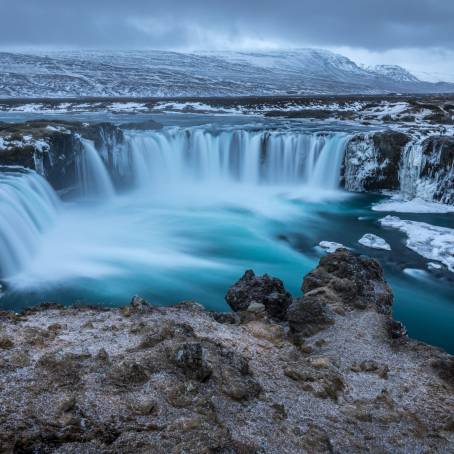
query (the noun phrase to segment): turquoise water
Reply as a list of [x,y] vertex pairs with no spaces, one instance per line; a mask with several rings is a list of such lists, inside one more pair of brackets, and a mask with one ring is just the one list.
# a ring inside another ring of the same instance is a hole
[[[216,196],[193,192],[186,200],[179,191],[165,201],[138,193],[123,195],[108,203],[96,204],[66,203],[57,223],[45,237],[34,260],[11,283],[11,290],[0,301],[1,308],[18,310],[23,307],[48,301],[67,304],[76,302],[114,306],[127,304],[132,295],[140,294],[154,304],[172,304],[184,299],[197,300],[212,310],[228,310],[223,298],[229,286],[248,268],[280,277],[293,295],[299,295],[303,276],[314,267],[323,251],[317,247],[318,241],[326,240],[340,242],[356,251],[379,258],[395,293],[394,316],[404,322],[412,336],[454,352],[452,329],[454,325],[454,281],[452,273],[445,271],[428,273],[421,277],[412,277],[402,272],[406,268],[426,269],[426,260],[404,246],[405,236],[393,230],[383,230],[375,221],[387,214],[370,211],[370,207],[379,197],[341,193],[320,195],[318,200],[312,200],[312,193],[304,201],[304,190],[297,194],[287,188],[262,188],[258,191],[242,187],[239,193],[227,189]],[[361,246],[356,242],[364,233],[376,233],[390,243],[392,252],[379,251]],[[452,215],[407,215],[403,216],[441,225],[452,225]]]
[[[227,180],[212,181],[184,180],[178,174],[175,181],[161,182],[159,188],[151,186],[95,201],[70,200],[61,203],[52,226],[37,235],[33,252],[19,272],[6,280],[8,291],[0,300],[0,308],[14,310],[45,302],[98,304],[109,306],[126,305],[134,294],[139,294],[155,305],[169,305],[185,299],[197,300],[211,310],[229,310],[223,298],[228,288],[250,267],[258,274],[267,273],[282,279],[289,291],[298,297],[304,275],[314,268],[324,251],[316,245],[323,240],[342,243],[356,252],[376,257],[381,263],[395,294],[394,315],[406,325],[411,336],[440,346],[454,353],[454,274],[446,270],[427,271],[427,260],[405,247],[405,235],[393,229],[382,229],[376,221],[390,213],[371,211],[371,205],[384,197],[297,185],[230,184]],[[427,222],[439,226],[454,227],[454,214],[406,214],[391,213],[405,219]],[[392,247],[392,251],[381,251],[360,246],[357,241],[366,233],[374,233],[384,238]],[[196,123],[193,117],[166,118],[168,123],[186,126]],[[239,122],[233,118],[198,118],[199,125],[207,121],[220,123]],[[354,131],[350,126],[330,125],[327,129]],[[304,124],[305,130],[320,130],[320,124]],[[410,268],[423,271],[409,275],[403,271]],[[118,121],[137,120],[121,116]],[[252,118],[242,118],[242,123],[250,123]],[[278,127],[291,127],[286,123],[280,123]]]

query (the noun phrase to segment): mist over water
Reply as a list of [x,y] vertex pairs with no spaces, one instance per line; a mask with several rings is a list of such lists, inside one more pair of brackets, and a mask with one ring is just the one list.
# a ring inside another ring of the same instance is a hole
[[[198,270],[233,274],[242,255],[253,263],[256,257],[273,256],[281,261],[304,262],[295,251],[281,243],[272,241],[272,224],[290,222],[302,209],[295,201],[307,199],[314,201],[346,197],[337,191],[343,150],[348,136],[342,133],[297,135],[289,133],[268,133],[239,130],[214,134],[201,129],[170,129],[157,133],[132,133],[127,135],[125,145],[118,151],[117,166],[131,177],[132,184],[130,189],[115,196],[114,186],[105,164],[91,141],[82,140],[83,149],[78,160],[79,198],[64,204],[57,221],[53,222],[40,239],[32,237],[33,253],[13,276],[6,275],[10,287],[15,290],[46,287],[80,279],[91,280],[110,278],[123,280],[126,275],[156,278],[168,281],[176,271]],[[108,287],[108,293],[127,298],[134,289],[121,284],[117,290],[115,284]],[[34,178],[44,187],[48,184],[31,171],[25,177]],[[231,256],[218,246],[230,243]]]
[[[418,258],[404,247],[398,233],[378,231],[375,221],[381,215],[370,212],[371,196],[353,195],[338,188],[344,150],[349,136],[346,132],[312,131],[304,134],[287,131],[257,131],[241,128],[215,130],[204,127],[169,127],[159,131],[127,132],[125,143],[117,148],[113,157],[113,169],[109,169],[92,142],[85,140],[77,164],[78,186],[75,198],[61,201],[45,180],[33,172],[18,169],[0,173],[0,191],[9,196],[1,201],[0,240],[8,252],[0,257],[0,280],[6,283],[8,291],[0,301],[3,307],[16,309],[45,301],[67,303],[81,302],[111,305],[125,305],[134,294],[139,294],[156,304],[172,304],[184,299],[196,299],[210,309],[228,310],[223,298],[228,287],[248,268],[280,277],[293,295],[299,295],[303,276],[314,267],[323,251],[316,246],[320,240],[336,241],[379,258],[395,288],[397,299],[395,309],[419,337],[432,339],[433,331],[425,329],[409,312],[407,301],[413,298],[416,286],[422,300],[435,291],[446,316],[441,322],[423,303],[417,306],[425,319],[438,324],[441,334],[450,328],[449,284],[434,285],[431,277],[422,285],[414,281],[416,277],[402,273],[398,260],[408,261],[404,268],[418,268]],[[366,232],[378,233],[391,243],[393,251],[389,253],[361,249],[356,241]],[[22,226],[17,238],[12,232],[15,224]],[[123,176],[123,184],[119,185],[112,174]],[[435,343],[449,347],[436,335]],[[5,200],[14,200],[14,211]]]

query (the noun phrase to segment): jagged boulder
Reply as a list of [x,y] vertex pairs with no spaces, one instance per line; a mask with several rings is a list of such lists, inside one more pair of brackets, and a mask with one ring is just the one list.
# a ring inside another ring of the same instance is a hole
[[324,287],[330,290],[344,306],[363,309],[371,308],[382,314],[390,315],[393,301],[393,295],[391,289],[384,278],[383,270],[377,260],[364,256],[359,256],[346,249],[338,249],[338,250],[321,258],[319,266],[307,275],[304,279],[302,289],[306,294],[316,289]]
[[187,376],[195,378],[202,381],[207,379],[211,375],[212,371],[207,359],[208,353],[207,349],[203,347],[200,343],[185,343],[177,347],[174,358],[176,365],[182,369]]
[[264,306],[267,315],[271,318],[278,320],[284,320],[286,317],[287,309],[290,305],[292,301],[290,293],[286,291],[281,280],[270,276],[266,274],[262,276],[256,276],[252,270],[247,270],[244,274],[228,291],[225,298],[230,307],[235,311],[247,311],[250,307],[257,308],[259,304]]
[[305,297],[296,299],[288,310],[288,319],[290,334],[297,343],[304,337],[311,336],[324,329],[335,322],[335,313],[342,314],[351,309],[371,309],[390,317],[393,298],[392,292],[385,280],[381,266],[376,260],[363,256],[359,256],[346,249],[340,249],[321,258],[319,266],[307,275],[304,279],[302,287]]

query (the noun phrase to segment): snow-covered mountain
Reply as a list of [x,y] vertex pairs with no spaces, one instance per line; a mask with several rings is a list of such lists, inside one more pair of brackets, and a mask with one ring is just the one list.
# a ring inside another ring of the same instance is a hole
[[0,52],[0,98],[12,98],[101,96],[144,97],[203,96],[288,95],[379,93],[399,92],[403,93],[444,92],[454,92],[454,84],[423,82],[401,67],[383,65],[372,68],[363,68],[344,56],[324,50],[312,49],[242,52],[238,51],[181,53],[162,51],[139,51],[117,52],[89,51],[22,53]]
[[373,73],[378,74],[383,76],[394,80],[400,82],[421,82],[418,78],[405,69],[400,66],[396,65],[377,65],[369,69]]

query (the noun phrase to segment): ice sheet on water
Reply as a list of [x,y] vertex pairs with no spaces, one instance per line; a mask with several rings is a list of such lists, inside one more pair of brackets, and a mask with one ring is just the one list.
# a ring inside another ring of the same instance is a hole
[[334,252],[338,249],[345,248],[345,247],[343,244],[335,242],[325,241],[321,241],[319,244],[320,247],[324,249],[329,253],[333,253]]
[[415,198],[411,200],[404,200],[398,196],[394,196],[389,200],[383,201],[373,206],[371,210],[383,212],[416,213],[431,213],[438,214],[454,212],[454,206],[424,200],[420,198]]
[[379,220],[380,224],[385,227],[389,227],[398,229],[407,235],[406,246],[410,249],[422,256],[428,259],[438,261],[446,265],[451,272],[454,272],[454,229],[436,226],[422,222],[403,220],[395,216],[387,216]]
[[370,248],[385,250],[391,250],[391,248],[389,244],[382,238],[374,234],[368,233],[364,235],[363,236],[363,237],[358,240],[358,243]]

